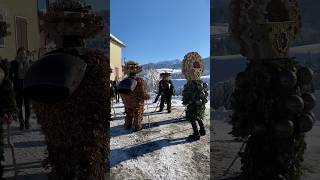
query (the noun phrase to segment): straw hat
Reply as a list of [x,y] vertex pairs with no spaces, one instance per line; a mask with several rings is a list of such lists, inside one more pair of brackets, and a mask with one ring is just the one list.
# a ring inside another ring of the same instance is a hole
[[139,73],[143,71],[142,67],[138,65],[139,64],[133,61],[129,61],[123,66],[124,72],[125,74],[129,75],[131,73],[135,73],[135,74]]
[[167,72],[160,73],[160,76],[163,77],[167,77],[171,76],[171,73]]

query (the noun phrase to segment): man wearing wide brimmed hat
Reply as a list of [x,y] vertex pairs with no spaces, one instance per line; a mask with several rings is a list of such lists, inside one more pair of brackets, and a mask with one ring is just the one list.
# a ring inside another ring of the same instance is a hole
[[160,107],[159,112],[163,111],[164,105],[166,102],[167,106],[168,113],[171,113],[171,100],[172,96],[174,93],[174,88],[171,80],[170,79],[171,73],[165,72],[164,72],[160,74],[160,76],[162,79],[159,83],[159,88],[158,94],[154,102],[155,103],[156,103],[160,95],[161,96]]
[[[143,119],[144,105],[144,101],[149,99],[149,95],[148,97],[145,81],[140,77],[135,76],[142,71],[142,67],[138,65],[139,64],[133,61],[130,61],[125,64],[124,69],[124,73],[128,76],[124,80],[119,83],[118,90],[123,101],[125,108],[125,112],[126,116],[124,125],[127,129],[131,129],[132,125],[133,122],[134,126],[134,131],[138,131],[142,129],[142,127],[141,123]],[[126,88],[124,86],[128,87],[129,91],[125,92],[122,90]],[[122,85],[125,84],[127,85]]]

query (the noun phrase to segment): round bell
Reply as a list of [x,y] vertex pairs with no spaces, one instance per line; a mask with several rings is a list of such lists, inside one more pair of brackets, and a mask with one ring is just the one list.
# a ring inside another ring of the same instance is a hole
[[299,83],[304,84],[302,85],[306,85],[310,84],[313,78],[313,74],[314,74],[312,70],[313,69],[311,69],[307,67],[303,67],[299,69],[297,73]]
[[293,133],[294,129],[294,125],[292,121],[288,120],[282,120],[284,121],[280,121],[275,124],[274,131],[276,136],[281,138],[285,138],[290,137]]
[[254,128],[253,133],[257,135],[259,135],[264,134],[267,130],[266,126],[261,124],[259,125],[255,125]]
[[56,52],[46,55],[32,65],[26,75],[24,82],[24,91],[28,94],[30,98],[38,102],[45,103],[55,103],[63,100],[71,96],[80,84],[85,74],[86,69],[87,65],[86,62],[78,57],[69,54]]
[[280,82],[281,86],[282,86],[286,88],[291,88],[295,86],[297,82],[297,77],[295,73],[291,71],[288,70],[280,72]]
[[240,88],[244,86],[245,86],[245,85],[248,81],[248,80],[247,76],[245,72],[240,72],[236,77],[235,81],[236,87]]
[[312,116],[308,114],[304,114],[300,116],[299,119],[298,123],[299,129],[300,132],[303,133],[309,132],[312,128],[314,123],[314,120]]
[[310,111],[306,113],[311,116],[313,119],[315,124],[316,119],[317,119],[315,114],[313,112]]
[[286,105],[287,109],[293,112],[301,112],[304,108],[304,102],[302,98],[297,95],[292,95],[290,96],[289,96],[286,102]]
[[316,103],[316,98],[313,94],[307,93],[303,93],[305,94],[301,94],[303,95],[301,96],[304,102],[304,109],[305,111],[309,111],[313,109],[315,107]]
[[5,73],[3,69],[0,67],[0,85],[1,85],[5,77]]

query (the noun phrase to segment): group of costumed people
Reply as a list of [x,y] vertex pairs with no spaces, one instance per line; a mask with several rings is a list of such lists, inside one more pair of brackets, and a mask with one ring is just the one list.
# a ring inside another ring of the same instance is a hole
[[[182,65],[182,71],[186,78],[187,82],[184,87],[183,94],[182,104],[186,106],[186,119],[191,122],[193,130],[193,134],[189,136],[189,140],[199,140],[201,136],[205,136],[205,128],[203,122],[205,111],[205,106],[208,101],[208,85],[200,80],[204,67],[201,57],[197,52],[189,52],[184,58]],[[127,77],[119,83],[117,87],[124,104],[126,116],[124,126],[126,129],[131,129],[133,125],[134,132],[143,129],[142,123],[144,111],[144,101],[151,99],[147,92],[146,84],[143,78],[136,76],[144,70],[135,61],[128,61],[124,67],[124,71]],[[160,108],[158,112],[163,111],[165,103],[167,104],[167,109],[168,113],[171,113],[171,99],[174,93],[174,87],[172,82],[170,79],[170,73],[165,72],[160,74],[162,79],[159,81],[158,94],[153,103],[156,103],[160,97]]]

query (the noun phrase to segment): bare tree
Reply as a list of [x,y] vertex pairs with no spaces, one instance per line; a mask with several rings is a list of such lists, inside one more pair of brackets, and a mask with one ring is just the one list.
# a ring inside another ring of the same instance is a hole
[[156,92],[157,90],[157,86],[160,79],[160,73],[155,69],[150,69],[146,70],[144,77],[145,80],[147,85],[148,92]]

